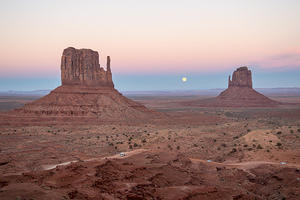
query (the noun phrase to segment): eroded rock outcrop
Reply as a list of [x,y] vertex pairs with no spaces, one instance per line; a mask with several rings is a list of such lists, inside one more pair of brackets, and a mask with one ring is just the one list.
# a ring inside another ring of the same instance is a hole
[[110,56],[107,57],[107,69],[105,72],[104,68],[100,67],[99,60],[99,53],[90,49],[76,49],[72,47],[64,49],[61,61],[61,77],[62,85],[80,85],[101,86],[105,86],[114,87],[112,80],[112,75],[110,67]]
[[234,71],[233,75],[232,76],[232,80],[231,80],[229,75],[228,86],[229,87],[245,87],[252,88],[252,74],[250,70],[245,66],[243,67],[241,67]]
[[87,119],[93,119],[93,122],[102,121],[100,122],[107,121],[111,122],[114,121],[120,122],[125,121],[130,121],[134,122],[148,119],[158,114],[150,110],[140,104],[125,97],[114,88],[110,64],[111,60],[109,56],[107,58],[107,69],[105,70],[99,65],[99,56],[98,52],[88,49],[77,49],[70,47],[63,51],[63,54],[61,60],[61,77],[62,85],[52,91],[47,95],[31,103],[25,105],[23,108],[15,110],[18,116],[23,114],[27,116],[36,117],[41,117],[39,120],[46,116],[55,118],[60,117],[60,118],[64,117],[64,120],[72,119],[72,121],[79,118],[82,122],[81,116]]
[[202,107],[271,107],[279,105],[280,103],[270,99],[262,94],[259,93],[252,88],[252,75],[251,71],[245,66],[239,68],[235,70],[232,76],[232,81],[229,75],[228,84],[228,88],[222,92],[215,98],[200,100],[201,101],[186,102],[183,104],[188,105],[196,105]]

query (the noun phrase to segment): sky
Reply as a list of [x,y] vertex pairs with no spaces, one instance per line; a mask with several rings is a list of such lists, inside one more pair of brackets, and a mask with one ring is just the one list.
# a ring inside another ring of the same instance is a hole
[[[71,46],[77,48],[88,48],[98,51],[100,55],[100,64],[104,67],[106,55],[110,55],[112,60],[111,67],[116,88],[122,90],[177,90],[223,88],[227,86],[228,76],[238,67],[246,65],[252,70],[254,87],[272,88],[277,87],[300,87],[300,1],[294,0],[182,0],[54,0],[0,0],[0,91],[11,90],[27,90],[52,89],[60,85],[60,60],[63,49]],[[182,76],[187,76],[187,82],[181,83]]]

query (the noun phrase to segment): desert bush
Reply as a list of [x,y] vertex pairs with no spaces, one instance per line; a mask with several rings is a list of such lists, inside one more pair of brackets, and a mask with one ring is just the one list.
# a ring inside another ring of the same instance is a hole
[[290,133],[294,133],[294,131],[292,130],[290,130]]
[[263,148],[259,143],[257,146],[257,149],[263,149]]
[[139,145],[136,143],[134,143],[134,147],[137,147]]
[[300,133],[300,129],[296,130]]
[[177,146],[177,150],[181,149],[180,148],[180,146]]
[[278,146],[282,146],[282,144],[278,142],[276,145],[276,146],[280,147]]
[[280,131],[279,130],[276,134],[280,135],[281,134],[283,133]]

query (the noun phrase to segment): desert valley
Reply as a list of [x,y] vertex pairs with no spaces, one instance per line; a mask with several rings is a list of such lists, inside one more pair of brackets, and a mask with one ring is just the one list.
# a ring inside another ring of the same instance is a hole
[[297,90],[284,92],[280,91],[264,95],[253,89],[251,68],[240,67],[229,77],[227,89],[219,94],[205,94],[200,91],[186,94],[179,92],[172,94],[142,94],[138,93],[123,95],[114,88],[110,63],[111,58],[107,57],[106,70],[100,66],[98,52],[88,49],[65,48],[61,58],[61,85],[45,96],[13,95],[2,94],[0,104],[1,108],[0,119],[0,199],[135,199],[213,199],[299,199],[300,193],[300,96]]
[[172,0],[156,1],[126,0],[0,0],[0,200],[300,200],[300,20],[300,0],[274,0],[270,1],[252,0]]

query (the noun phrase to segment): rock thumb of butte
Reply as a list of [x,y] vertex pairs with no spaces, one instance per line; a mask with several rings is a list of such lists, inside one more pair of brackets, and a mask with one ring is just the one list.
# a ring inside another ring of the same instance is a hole
[[99,53],[90,49],[77,49],[70,47],[64,50],[61,59],[61,79],[62,85],[52,91],[47,95],[31,103],[25,105],[22,109],[15,110],[20,114],[30,115],[34,116],[75,117],[79,116],[84,117],[91,117],[101,121],[129,121],[142,120],[148,118],[155,113],[142,105],[127,98],[117,91],[114,87],[110,65],[111,60],[109,56],[107,58],[107,70],[104,70],[99,63]]

